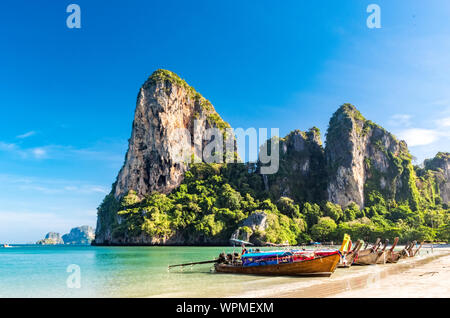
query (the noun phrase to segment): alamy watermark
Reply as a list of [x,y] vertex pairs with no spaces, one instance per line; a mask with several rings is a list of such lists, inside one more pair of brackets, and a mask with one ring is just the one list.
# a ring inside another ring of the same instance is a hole
[[77,289],[81,288],[81,269],[79,265],[74,264],[70,264],[66,269],[66,273],[71,273],[68,277],[66,281],[66,284],[67,288],[73,289]]
[[72,13],[67,17],[66,22],[66,24],[69,29],[75,29],[73,28],[80,29],[81,27],[81,9],[79,5],[77,4],[71,4],[67,6],[66,11],[68,13]]
[[[72,29],[76,28],[77,29],[81,29],[81,7],[77,4],[69,4],[66,9],[66,13],[70,13],[66,20],[66,24],[68,28]],[[366,24],[369,29],[377,29],[381,28],[381,7],[377,4],[371,4],[367,6],[366,12],[370,14],[366,20]]]
[[370,4],[367,8],[367,13],[370,13],[366,21],[367,26],[370,30],[375,28],[377,29],[381,28],[381,9],[379,5],[375,4]]

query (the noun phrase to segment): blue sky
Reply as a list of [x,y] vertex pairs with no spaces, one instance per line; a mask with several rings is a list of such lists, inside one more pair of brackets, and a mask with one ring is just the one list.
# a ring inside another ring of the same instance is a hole
[[[282,136],[294,129],[307,129],[315,125],[325,133],[330,115],[345,101],[355,104],[366,117],[378,123],[407,141],[418,162],[439,152],[450,150],[450,57],[450,3],[446,0],[416,1],[350,1],[189,1],[29,1],[19,0],[3,3],[0,13],[0,103],[3,114],[0,118],[0,242],[34,242],[49,231],[68,232],[72,227],[84,224],[95,226],[96,209],[114,181],[125,156],[138,90],[149,75],[158,68],[169,69],[177,73],[212,102],[221,116],[234,127],[278,127]],[[82,29],[66,28],[66,8],[71,2],[81,6]],[[367,5],[377,3],[381,9],[381,29],[370,29],[366,27]]]

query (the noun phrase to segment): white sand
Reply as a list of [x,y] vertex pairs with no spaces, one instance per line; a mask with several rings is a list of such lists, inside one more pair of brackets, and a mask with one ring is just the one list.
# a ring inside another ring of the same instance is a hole
[[273,285],[269,288],[262,289],[265,293],[250,291],[239,296],[242,297],[286,297],[291,298],[316,297],[338,297],[365,298],[426,297],[434,298],[441,297],[450,298],[450,248],[435,248],[433,252],[428,248],[422,250],[420,255],[413,258],[402,259],[399,263],[393,264],[362,266],[353,266],[349,269],[339,269],[328,279],[311,280],[303,281],[299,279],[299,282],[279,285]]
[[428,263],[410,268],[403,272],[390,275],[380,279],[375,279],[365,287],[363,288],[337,294],[331,297],[342,297],[373,298],[381,297],[394,298],[449,298],[450,296],[450,255],[439,258]]

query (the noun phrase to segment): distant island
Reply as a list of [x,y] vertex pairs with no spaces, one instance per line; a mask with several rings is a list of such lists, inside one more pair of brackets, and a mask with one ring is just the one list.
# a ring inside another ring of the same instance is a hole
[[378,236],[392,240],[398,236],[401,242],[416,240],[450,241],[450,152],[440,152],[420,165],[414,165],[407,144],[375,123],[366,119],[352,104],[342,104],[331,117],[323,146],[319,128],[314,127],[306,131],[295,130],[283,138],[275,137],[268,140],[261,148],[279,145],[279,170],[274,174],[261,174],[266,162],[241,163],[234,149],[223,155],[237,158],[236,163],[208,163],[194,160],[202,153],[193,153],[191,161],[181,162],[175,160],[181,139],[176,137],[178,127],[187,130],[193,135],[204,132],[209,128],[218,128],[223,134],[223,140],[234,140],[226,133],[229,126],[215,110],[212,104],[176,74],[166,70],[156,70],[139,90],[131,136],[124,164],[111,190],[98,209],[95,245],[226,245],[231,237],[238,237],[256,244],[288,242],[294,244],[316,241],[340,241],[346,232],[354,238],[374,241]]
[[86,225],[84,226],[76,227],[71,229],[70,233],[62,235],[61,237],[60,233],[52,232],[47,233],[44,239],[37,241],[36,244],[41,245],[90,245],[95,237],[95,230],[91,227]]

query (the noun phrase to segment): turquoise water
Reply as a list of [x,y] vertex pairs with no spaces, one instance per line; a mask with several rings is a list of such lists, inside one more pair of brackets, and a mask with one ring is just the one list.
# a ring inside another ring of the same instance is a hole
[[[167,265],[214,259],[221,252],[233,252],[233,247],[103,247],[81,246],[46,246],[30,245],[28,246],[14,246],[10,248],[0,248],[0,297],[235,297],[244,296],[248,297],[267,296],[264,292],[281,292],[291,288],[297,290],[310,286],[364,272],[378,270],[378,266],[357,267],[353,266],[349,269],[337,269],[331,278],[315,277],[268,277],[214,273],[210,264],[201,265],[168,271]],[[80,288],[69,288],[66,281],[74,273],[66,271],[72,263],[80,268]],[[428,254],[431,250],[423,248],[421,254]]]
[[[161,297],[223,297],[229,295],[235,295],[247,291],[247,285],[253,281],[262,281],[259,277],[217,274],[211,271],[213,265],[202,265],[181,269],[173,269],[169,272],[166,266],[173,264],[214,259],[221,251],[231,252],[234,248],[214,247],[103,247],[81,246],[31,246],[14,246],[10,248],[0,248],[0,297]],[[72,264],[79,266],[80,272],[80,288],[69,288],[66,281],[73,272],[67,272],[67,267]]]

